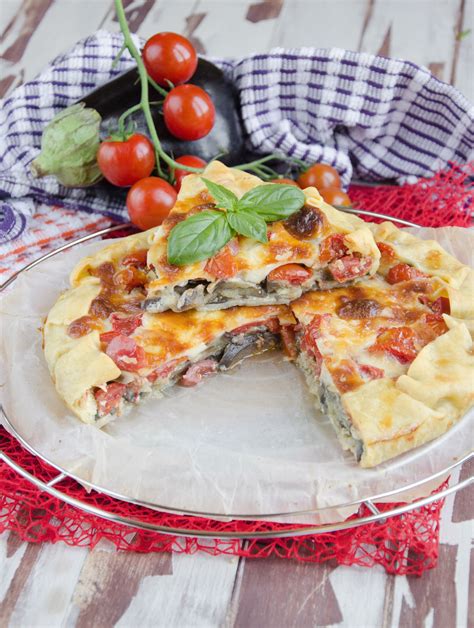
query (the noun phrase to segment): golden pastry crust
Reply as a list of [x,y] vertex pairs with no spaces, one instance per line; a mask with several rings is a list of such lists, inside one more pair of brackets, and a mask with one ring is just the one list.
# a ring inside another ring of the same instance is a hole
[[406,263],[433,277],[437,277],[442,280],[450,287],[456,289],[460,288],[469,272],[469,268],[447,253],[435,240],[423,240],[409,233],[405,230],[397,228],[390,222],[370,225],[376,241],[385,243],[392,247],[399,261]]

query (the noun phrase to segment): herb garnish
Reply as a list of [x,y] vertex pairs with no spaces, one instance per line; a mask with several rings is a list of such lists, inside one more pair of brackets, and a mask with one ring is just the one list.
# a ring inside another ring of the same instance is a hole
[[202,178],[214,200],[217,207],[226,211],[206,210],[191,216],[173,227],[168,237],[168,262],[174,265],[182,266],[213,257],[236,233],[264,243],[268,241],[266,223],[287,218],[304,206],[305,197],[301,190],[292,185],[274,184],[259,185],[245,193],[240,199],[230,190],[207,179]]

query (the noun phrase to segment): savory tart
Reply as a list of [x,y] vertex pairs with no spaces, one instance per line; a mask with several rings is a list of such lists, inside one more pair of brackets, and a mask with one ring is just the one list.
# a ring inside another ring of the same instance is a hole
[[298,322],[293,336],[284,338],[305,375],[310,389],[315,395],[323,412],[328,415],[344,448],[352,452],[361,466],[371,467],[433,439],[442,434],[458,420],[474,402],[474,359],[472,341],[469,330],[473,328],[474,310],[473,272],[444,251],[436,242],[421,240],[395,228],[390,222],[373,227],[382,255],[380,273],[353,286],[306,294],[290,306]]
[[[201,204],[212,202],[200,177],[187,176],[179,202],[165,225],[115,242],[80,263],[71,274],[72,288],[61,296],[48,315],[44,329],[44,353],[58,393],[81,420],[101,427],[151,392],[159,393],[176,383],[191,387],[208,374],[231,368],[246,357],[281,345],[302,370],[323,411],[329,415],[343,447],[351,451],[362,467],[373,466],[438,437],[449,429],[474,403],[474,355],[471,335],[474,331],[474,271],[446,253],[435,241],[424,241],[388,223],[373,226],[325,205],[315,189],[306,189],[303,208],[286,220],[269,224],[267,245],[245,237],[235,237],[212,259],[174,268],[166,261],[167,239],[173,224],[178,225]],[[259,184],[258,179],[214,162],[205,175],[239,195]]]
[[[170,246],[173,230],[199,215],[204,218],[216,216],[216,202],[205,181],[216,184],[239,200],[249,192],[268,186],[257,177],[214,161],[206,168],[203,175],[189,175],[184,179],[176,205],[161,226],[123,241],[129,249],[140,246],[142,241],[150,242],[147,260],[148,274],[146,285],[147,295],[142,307],[149,312],[160,312],[168,310],[179,312],[191,309],[215,310],[244,305],[288,304],[307,291],[346,285],[365,276],[374,274],[378,267],[380,255],[372,234],[366,223],[356,216],[339,211],[324,202],[315,187],[299,191],[303,205],[284,220],[269,221],[266,227],[266,242],[236,234],[212,257],[181,265],[171,263]],[[122,243],[110,246],[99,254],[83,260],[72,273],[72,284],[77,285],[105,261],[111,261],[123,255]],[[272,185],[280,189],[285,186]]]

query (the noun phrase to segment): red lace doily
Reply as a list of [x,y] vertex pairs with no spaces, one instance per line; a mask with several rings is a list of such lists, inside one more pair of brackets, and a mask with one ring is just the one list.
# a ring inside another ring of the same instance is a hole
[[387,214],[396,218],[400,218],[427,227],[455,226],[466,227],[472,224],[474,204],[474,192],[472,181],[474,174],[474,162],[461,166],[453,163],[449,169],[440,171],[431,178],[421,179],[414,185],[393,186],[385,185],[373,187],[357,185],[350,185],[349,194],[354,207],[369,211]]
[[[119,550],[143,552],[160,552],[167,551],[191,553],[200,551],[215,555],[224,554],[258,558],[273,556],[311,562],[333,561],[339,564],[371,567],[377,564],[394,574],[420,574],[436,565],[438,553],[440,512],[443,504],[443,499],[397,517],[343,531],[287,539],[283,538],[263,541],[209,540],[176,537],[129,528],[85,513],[41,491],[13,470],[5,462],[0,462],[0,532],[7,530],[15,531],[21,539],[33,542],[63,542],[69,545],[93,547],[101,540],[108,540]],[[474,164],[462,167],[455,165],[430,179],[420,180],[416,185],[367,187],[352,185],[349,192],[354,206],[370,211],[381,212],[426,226],[467,226],[471,224],[474,195],[468,179],[474,175]],[[267,522],[232,521],[225,522],[160,513],[142,508],[93,492],[88,492],[71,478],[60,483],[61,491],[88,503],[125,516],[174,528],[196,528],[218,534],[225,530],[247,532],[282,529],[282,524]],[[0,427],[0,449],[21,466],[40,479],[48,481],[57,475],[56,471],[27,452],[4,429]],[[377,504],[380,511],[388,511],[398,504]],[[355,518],[371,514],[363,505]]]

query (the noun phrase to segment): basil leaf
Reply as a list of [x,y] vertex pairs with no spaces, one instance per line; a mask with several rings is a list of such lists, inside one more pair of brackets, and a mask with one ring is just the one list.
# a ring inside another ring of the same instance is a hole
[[238,201],[237,210],[243,209],[254,212],[259,215],[268,222],[286,218],[297,211],[304,205],[305,199],[303,191],[291,185],[277,184],[259,185],[250,190]]
[[227,218],[228,222],[233,229],[238,233],[247,237],[252,238],[260,242],[266,243],[268,240],[266,223],[264,219],[256,214],[245,210],[242,210],[235,213],[228,213]]
[[224,212],[213,210],[205,210],[186,219],[175,226],[171,231],[168,238],[167,252],[169,263],[179,266],[186,265],[212,257],[216,253],[230,240],[233,234]]
[[237,196],[230,190],[203,177],[201,177],[202,180],[206,185],[209,191],[213,197],[216,202],[217,206],[225,209],[229,211],[235,211],[236,206],[238,202]]

